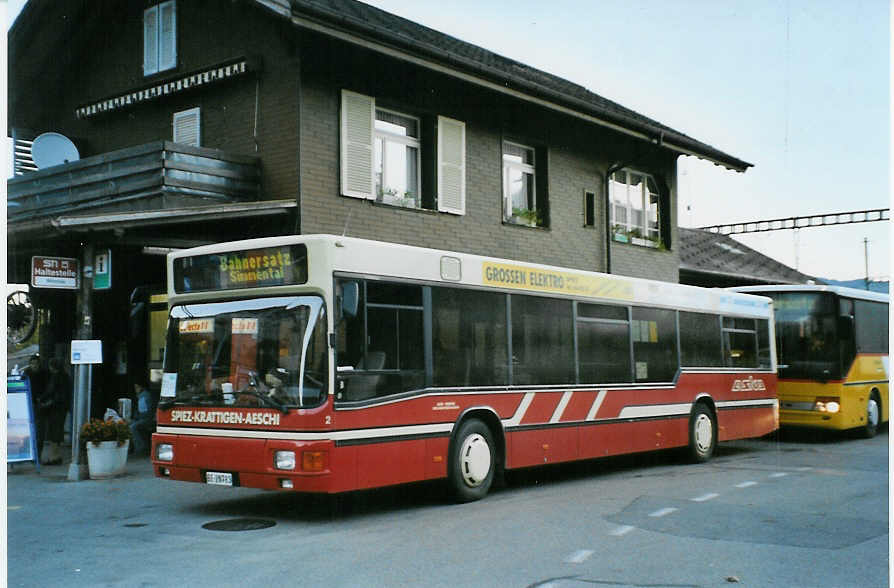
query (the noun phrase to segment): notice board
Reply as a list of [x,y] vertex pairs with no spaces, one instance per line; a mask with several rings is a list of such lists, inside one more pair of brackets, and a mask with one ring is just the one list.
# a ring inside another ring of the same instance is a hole
[[11,463],[16,462],[33,461],[38,465],[38,456],[36,444],[35,423],[31,398],[30,384],[27,378],[20,376],[7,376],[7,461]]

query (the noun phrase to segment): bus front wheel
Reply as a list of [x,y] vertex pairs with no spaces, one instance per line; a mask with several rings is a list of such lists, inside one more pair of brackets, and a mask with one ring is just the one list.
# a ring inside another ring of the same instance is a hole
[[694,408],[690,419],[689,430],[689,457],[693,462],[700,463],[707,461],[712,457],[717,441],[716,422],[713,417],[711,410],[703,403],[697,403]]
[[468,502],[481,499],[486,495],[494,479],[496,460],[493,437],[489,427],[479,420],[473,418],[462,423],[452,443],[449,473],[449,481],[452,494],[458,502]]
[[866,412],[866,422],[860,432],[864,438],[871,438],[875,436],[877,432],[880,419],[880,404],[878,398],[877,393],[873,390],[867,403]]

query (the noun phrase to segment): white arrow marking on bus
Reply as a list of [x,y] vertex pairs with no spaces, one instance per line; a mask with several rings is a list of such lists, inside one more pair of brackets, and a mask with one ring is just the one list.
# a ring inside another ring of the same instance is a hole
[[586,420],[589,421],[594,420],[597,413],[602,404],[607,393],[607,390],[599,390],[599,391],[587,415]]
[[560,419],[572,396],[573,392],[571,391],[566,391],[562,396],[549,422],[552,423],[557,423]]
[[518,425],[522,420],[527,410],[534,398],[535,394],[534,392],[527,392],[523,398],[515,414],[509,421],[505,422],[505,425],[510,427]]

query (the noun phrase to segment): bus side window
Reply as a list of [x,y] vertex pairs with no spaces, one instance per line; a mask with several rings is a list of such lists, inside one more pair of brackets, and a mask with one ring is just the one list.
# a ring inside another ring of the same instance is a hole
[[675,311],[660,309],[633,307],[631,329],[633,336],[635,380],[640,382],[653,381],[672,381],[678,369],[678,359],[676,345],[676,316]]
[[757,333],[755,327],[755,319],[745,318],[723,317],[722,327],[725,359],[726,365],[730,367],[757,367]]
[[356,280],[338,280],[336,287],[336,293],[338,298],[336,334],[337,338],[337,365],[342,368],[353,368],[357,366],[363,355],[365,334],[364,329],[365,310],[364,305],[364,289],[362,284]]
[[766,369],[770,368],[772,364],[772,361],[770,349],[769,328],[769,323],[767,320],[757,319],[758,341],[758,367]]
[[432,287],[433,355],[433,383],[437,386],[491,386],[508,384],[508,358],[506,316],[506,294],[469,290],[447,287]]
[[[724,365],[723,350],[720,323],[717,315],[702,313],[679,311],[681,358],[684,367],[720,367]],[[767,321],[763,321],[765,332],[767,329]],[[767,342],[767,352],[769,355],[769,342]]]

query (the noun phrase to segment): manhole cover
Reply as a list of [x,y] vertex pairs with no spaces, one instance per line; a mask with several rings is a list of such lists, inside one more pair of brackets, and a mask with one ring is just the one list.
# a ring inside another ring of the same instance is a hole
[[202,528],[215,531],[242,531],[257,530],[271,527],[275,525],[275,521],[264,519],[242,518],[209,522],[201,526]]

